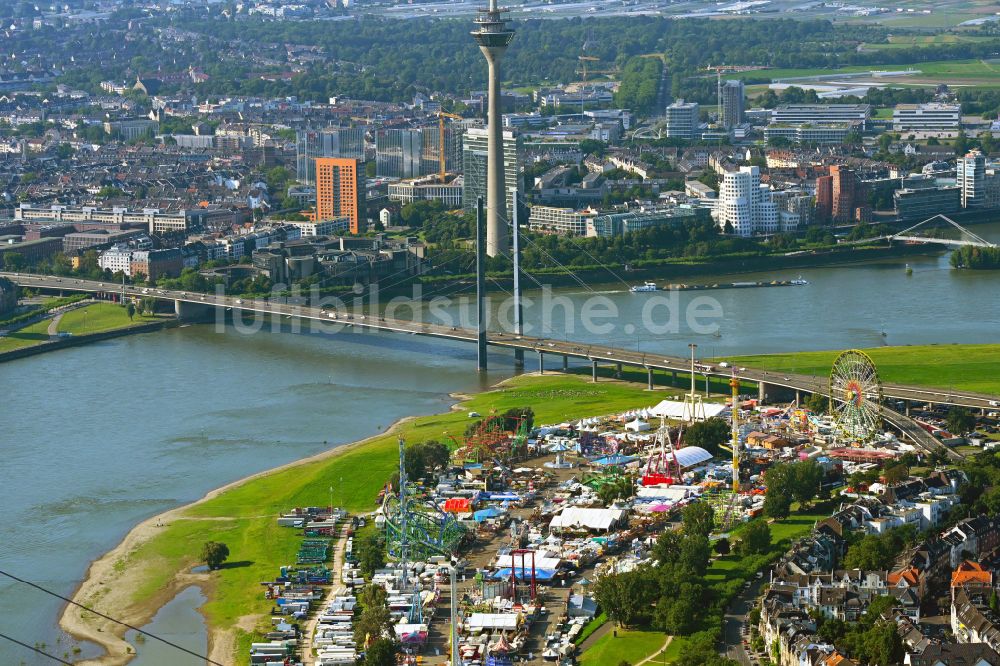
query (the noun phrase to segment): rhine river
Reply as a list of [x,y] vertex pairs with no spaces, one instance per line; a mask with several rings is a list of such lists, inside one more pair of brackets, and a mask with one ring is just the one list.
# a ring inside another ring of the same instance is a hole
[[[473,346],[390,334],[239,334],[230,327],[218,332],[211,326],[192,326],[114,340],[0,364],[0,451],[2,455],[3,519],[0,523],[0,568],[69,596],[84,575],[90,562],[111,548],[139,521],[202,496],[205,492],[239,478],[375,434],[402,416],[441,412],[453,402],[448,393],[475,391],[513,373],[509,351],[491,354],[491,373],[477,377]],[[721,310],[718,335],[685,330],[652,336],[639,327],[645,294],[630,294],[622,282],[593,288],[619,311],[612,333],[592,333],[578,326],[566,337],[561,316],[554,317],[550,330],[531,334],[683,355],[692,341],[704,355],[934,343],[1000,343],[1000,272],[953,271],[945,254],[853,266],[722,277],[717,282],[797,278],[800,271],[806,286],[681,293],[680,307],[699,295],[717,299]],[[62,602],[0,578],[0,632],[61,655],[74,645],[55,628]],[[160,611],[151,628],[202,652],[206,635],[195,610],[202,597],[191,589]],[[138,646],[140,666],[197,663],[147,642]],[[48,661],[26,649],[0,641],[0,664],[42,664]],[[596,294],[581,287],[557,290],[577,309]],[[1000,224],[975,227],[975,232],[1000,241]]]

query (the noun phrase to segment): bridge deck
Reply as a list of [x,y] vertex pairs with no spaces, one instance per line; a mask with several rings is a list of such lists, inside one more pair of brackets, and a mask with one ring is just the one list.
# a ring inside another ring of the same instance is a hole
[[[282,317],[292,317],[321,322],[330,333],[349,328],[410,334],[476,343],[477,331],[462,328],[352,313],[330,311],[315,307],[274,302],[268,300],[128,286],[79,279],[0,272],[19,285],[51,290],[111,293],[137,297],[148,297],[229,310],[238,310]],[[541,356],[551,355],[672,372],[690,372],[690,360],[682,357],[625,350],[608,346],[491,332],[486,339],[490,346],[535,352]],[[828,378],[790,373],[773,373],[754,368],[723,368],[702,365],[697,371],[701,375],[728,378],[735,375],[738,379],[801,391],[829,395]],[[886,383],[882,392],[888,398],[980,408],[994,407],[1000,398],[989,395]],[[940,446],[939,442],[904,415],[887,410],[886,420],[907,434],[921,446],[928,448]]]

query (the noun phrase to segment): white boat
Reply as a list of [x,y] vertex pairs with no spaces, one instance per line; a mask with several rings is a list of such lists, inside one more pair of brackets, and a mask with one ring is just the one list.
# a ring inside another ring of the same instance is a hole
[[807,280],[803,279],[800,274],[798,278],[790,281],[790,285],[801,286],[808,285],[809,283]]
[[647,281],[642,285],[635,285],[630,287],[630,291],[633,293],[654,292],[658,290],[657,285],[653,282]]

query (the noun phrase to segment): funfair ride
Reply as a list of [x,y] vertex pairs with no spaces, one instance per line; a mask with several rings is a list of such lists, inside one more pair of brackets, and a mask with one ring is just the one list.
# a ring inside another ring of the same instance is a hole
[[399,441],[400,453],[400,477],[398,493],[393,493],[391,488],[383,494],[382,511],[385,521],[385,533],[387,548],[390,555],[404,561],[412,559],[424,559],[436,555],[450,556],[456,552],[466,533],[466,529],[455,518],[429,499],[419,499],[408,485],[405,470],[405,444],[401,437]]
[[830,405],[836,429],[840,436],[852,442],[865,443],[872,441],[882,430],[882,385],[874,362],[867,354],[858,350],[848,350],[841,353],[834,361],[829,382]]
[[[670,439],[670,428],[663,419],[656,435],[655,444],[656,449],[650,456],[643,471],[640,481],[643,486],[674,485],[683,483],[682,478],[682,471],[675,451],[682,446],[683,426],[678,428],[676,438],[672,443]],[[669,442],[669,451],[667,447]]]

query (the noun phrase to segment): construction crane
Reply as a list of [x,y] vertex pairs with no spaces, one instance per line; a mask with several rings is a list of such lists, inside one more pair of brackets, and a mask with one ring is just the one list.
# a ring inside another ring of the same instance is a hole
[[740,475],[739,471],[740,461],[739,404],[739,397],[740,381],[735,375],[734,369],[730,384],[732,395],[732,404],[731,408],[732,426],[731,434],[732,438],[732,486],[734,494],[738,494],[740,490]]
[[462,116],[442,111],[438,111],[439,127],[439,179],[443,185],[446,181],[446,164],[445,141],[445,117],[462,120]]
[[610,70],[592,69],[591,63],[599,63],[601,59],[594,56],[579,55],[578,59],[581,63],[580,67],[575,71],[582,76],[582,83],[580,87],[581,113],[584,111],[584,97],[589,74],[609,75],[613,75],[617,73],[615,69]]

